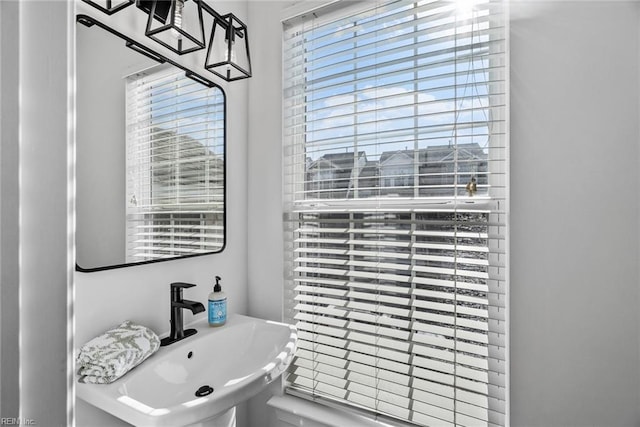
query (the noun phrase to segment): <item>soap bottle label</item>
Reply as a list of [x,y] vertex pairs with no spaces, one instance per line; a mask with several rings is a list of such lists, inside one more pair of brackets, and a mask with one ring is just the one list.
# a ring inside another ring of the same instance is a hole
[[225,299],[213,301],[211,300],[208,301],[209,308],[208,313],[208,320],[209,324],[220,324],[226,321],[227,314],[226,297]]

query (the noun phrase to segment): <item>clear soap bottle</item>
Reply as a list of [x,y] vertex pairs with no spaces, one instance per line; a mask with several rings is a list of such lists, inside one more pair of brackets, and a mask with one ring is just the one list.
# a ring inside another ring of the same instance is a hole
[[211,327],[218,327],[223,325],[226,323],[227,315],[227,299],[226,295],[222,290],[220,283],[221,277],[215,276],[216,282],[212,291],[208,297],[208,322]]

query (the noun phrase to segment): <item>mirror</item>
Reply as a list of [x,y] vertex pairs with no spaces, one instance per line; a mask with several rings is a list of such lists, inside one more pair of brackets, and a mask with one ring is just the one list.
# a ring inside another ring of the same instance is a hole
[[78,23],[76,41],[76,270],[88,272],[218,252],[223,250],[225,241],[225,95],[220,87],[202,84],[174,65],[153,60],[153,52],[134,46],[127,47],[125,40],[97,25],[91,27]]

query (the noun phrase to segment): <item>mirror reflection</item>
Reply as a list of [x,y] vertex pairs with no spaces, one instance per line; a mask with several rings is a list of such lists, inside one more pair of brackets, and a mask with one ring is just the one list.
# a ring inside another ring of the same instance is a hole
[[185,72],[171,65],[158,63],[125,46],[124,41],[97,26],[89,28],[77,23],[76,166],[76,226],[77,270],[91,271],[222,251],[225,241],[225,97],[221,88],[205,86],[185,76]]

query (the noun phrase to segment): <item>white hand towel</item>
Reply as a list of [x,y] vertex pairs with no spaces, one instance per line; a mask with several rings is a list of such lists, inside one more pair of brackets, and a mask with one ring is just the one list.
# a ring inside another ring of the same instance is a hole
[[160,346],[160,338],[150,329],[127,320],[118,326],[91,340],[80,348],[76,358],[76,363],[78,368],[79,382],[105,384],[113,382],[141,363],[158,350]]

